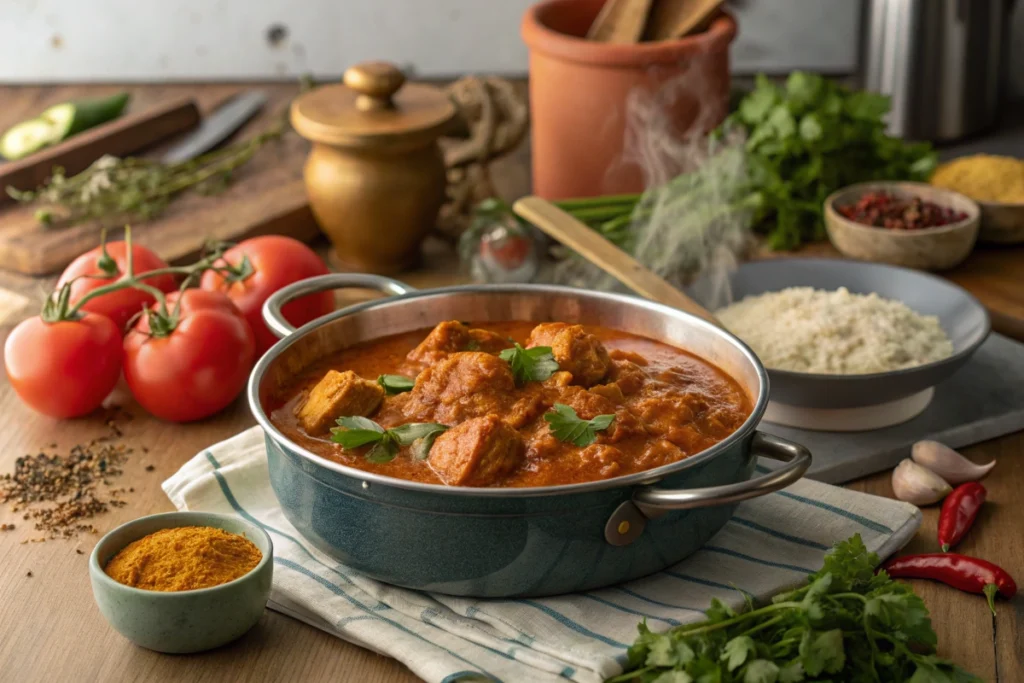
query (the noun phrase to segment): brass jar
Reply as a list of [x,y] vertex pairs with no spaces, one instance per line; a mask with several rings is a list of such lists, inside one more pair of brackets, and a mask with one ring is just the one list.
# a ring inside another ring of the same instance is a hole
[[437,141],[456,115],[455,105],[438,89],[420,84],[405,84],[405,76],[392,64],[369,61],[346,70],[343,84],[323,86],[294,100],[291,109],[291,124],[301,135],[314,143],[304,168],[305,185],[314,216],[333,245],[335,258],[341,268],[384,274],[395,273],[415,265],[419,258],[422,241],[434,226],[445,195],[446,176],[443,158]]

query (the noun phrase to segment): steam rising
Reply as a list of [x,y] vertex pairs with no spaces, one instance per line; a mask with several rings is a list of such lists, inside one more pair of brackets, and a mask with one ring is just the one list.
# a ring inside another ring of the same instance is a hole
[[[711,310],[732,303],[727,278],[749,243],[753,224],[753,211],[744,200],[749,194],[749,178],[743,135],[735,130],[716,137],[703,134],[717,124],[723,112],[703,101],[700,95],[710,91],[703,81],[702,69],[689,68],[656,91],[635,87],[626,103],[627,126],[622,164],[637,164],[643,171],[646,189],[633,214],[630,229],[635,259],[679,288],[697,280],[694,293]],[[575,254],[554,266],[550,277],[556,282],[593,289],[624,290],[624,286]],[[680,132],[671,114],[677,101],[684,98],[700,111],[689,130]]]

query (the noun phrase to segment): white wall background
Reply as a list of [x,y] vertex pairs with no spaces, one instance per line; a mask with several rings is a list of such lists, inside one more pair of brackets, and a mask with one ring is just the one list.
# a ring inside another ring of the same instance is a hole
[[[519,37],[519,17],[532,0],[0,0],[0,82],[259,79],[295,77],[305,73],[334,77],[354,62],[371,58],[393,60],[422,76],[447,76],[469,72],[525,73],[526,51]],[[856,0],[745,0],[736,7],[742,35],[732,49],[736,71],[786,71],[796,67],[843,73],[856,68],[859,4]]]

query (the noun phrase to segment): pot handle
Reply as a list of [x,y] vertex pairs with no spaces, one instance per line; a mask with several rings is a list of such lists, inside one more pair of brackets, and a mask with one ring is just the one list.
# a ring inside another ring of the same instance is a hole
[[810,451],[806,447],[770,434],[755,432],[751,445],[751,451],[754,456],[762,456],[785,462],[787,464],[760,477],[741,482],[708,488],[675,490],[649,486],[641,487],[634,491],[633,500],[645,515],[671,510],[680,510],[711,506],[736,502],[764,495],[781,489],[797,481],[810,466],[812,458]]
[[798,480],[810,466],[812,458],[810,451],[806,447],[770,434],[755,432],[751,446],[751,452],[755,457],[762,456],[785,462],[784,466],[751,480],[719,486],[695,489],[668,489],[655,486],[643,486],[635,489],[631,500],[622,503],[611,516],[605,526],[605,538],[611,545],[622,546],[630,544],[642,534],[648,520],[657,518],[672,510],[683,510],[732,503],[764,495],[782,489]]
[[307,295],[329,290],[349,288],[372,289],[388,296],[399,296],[416,291],[414,288],[394,279],[376,275],[352,273],[335,273],[309,278],[287,285],[270,296],[265,302],[262,309],[262,316],[268,327],[278,338],[284,338],[297,329],[286,320],[282,313],[282,307],[291,300]]

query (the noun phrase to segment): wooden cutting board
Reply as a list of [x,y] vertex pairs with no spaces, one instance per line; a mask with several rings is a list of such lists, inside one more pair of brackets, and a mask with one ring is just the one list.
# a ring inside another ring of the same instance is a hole
[[[180,261],[197,254],[208,240],[236,241],[252,235],[272,233],[289,235],[307,242],[319,234],[306,200],[302,177],[302,167],[309,145],[297,135],[290,132],[281,140],[265,146],[239,171],[226,191],[209,197],[187,192],[171,202],[167,210],[156,219],[132,224],[133,239],[155,250],[161,257],[170,262]],[[41,225],[32,217],[36,207],[5,204],[0,209],[0,268],[31,275],[44,275],[58,272],[77,256],[98,244],[102,226],[93,222],[56,230]],[[259,86],[267,92],[269,101],[263,112],[244,127],[235,139],[250,137],[267,128],[297,92],[297,85]],[[207,112],[243,89],[232,87],[200,89],[197,93],[201,111]],[[149,100],[189,91],[172,85],[163,92],[158,88],[146,88],[144,94]],[[24,118],[22,107],[0,113],[0,128]],[[53,102],[36,102],[33,107],[41,110]],[[57,96],[66,99],[66,90],[60,89]],[[132,103],[143,106],[150,104],[144,101]],[[121,238],[116,229],[111,237]]]

